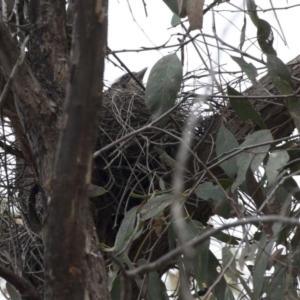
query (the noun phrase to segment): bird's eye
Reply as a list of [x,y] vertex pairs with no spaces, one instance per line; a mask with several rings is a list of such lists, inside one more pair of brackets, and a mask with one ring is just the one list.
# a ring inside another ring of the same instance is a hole
[[130,76],[129,74],[126,74],[122,76],[120,80],[120,83],[123,88],[126,88],[127,83],[129,82],[131,77]]

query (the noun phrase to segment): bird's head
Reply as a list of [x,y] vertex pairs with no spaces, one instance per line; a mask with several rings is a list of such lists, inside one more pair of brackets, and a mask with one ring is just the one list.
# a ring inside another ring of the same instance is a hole
[[123,75],[114,82],[111,87],[111,90],[121,90],[119,89],[126,91],[141,91],[142,89],[142,87],[138,84],[136,80],[138,80],[142,86],[143,80],[143,78],[147,70],[147,68],[144,68],[144,69],[138,72],[135,72],[127,73]]

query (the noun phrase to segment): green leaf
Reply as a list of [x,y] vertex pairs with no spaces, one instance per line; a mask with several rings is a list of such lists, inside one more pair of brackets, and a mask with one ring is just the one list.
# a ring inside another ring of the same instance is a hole
[[[294,88],[292,81],[291,75],[287,67],[280,59],[273,55],[267,55],[267,64],[268,72],[271,78],[273,83],[280,93],[284,95],[293,94]],[[285,101],[287,107],[290,114],[293,119],[297,129],[300,131],[300,102],[298,98],[294,96],[289,96]]]
[[121,276],[117,276],[114,281],[112,287],[112,289],[110,293],[111,295],[111,299],[114,300],[119,300],[121,297],[122,287]]
[[[237,283],[237,276],[240,272],[238,271],[236,267],[236,263],[235,258],[230,264],[227,270],[226,271],[226,275],[231,278],[234,283]],[[229,247],[226,246],[222,248],[222,262],[223,268],[228,265],[233,256],[231,252],[230,251]]]
[[179,25],[181,21],[181,19],[178,15],[174,13],[172,17],[171,23],[172,27],[175,27]]
[[[151,113],[152,117],[152,120],[156,120],[158,118],[174,106],[175,101],[177,97],[177,94],[180,89],[182,78],[182,74],[183,72],[181,63],[176,54],[171,54],[164,57],[157,62],[153,67],[150,73],[146,88],[145,95],[145,100],[147,107]],[[168,117],[166,117],[158,123],[158,126],[164,127],[166,125]]]
[[169,249],[170,251],[176,248],[177,244],[176,237],[176,235],[174,231],[173,225],[170,225],[168,229],[168,241]]
[[226,244],[235,245],[239,245],[238,239],[239,241],[240,239],[228,234],[221,232],[218,233],[213,236],[213,237],[218,240],[225,243]]
[[[255,172],[264,159],[270,148],[270,144],[266,145],[260,146],[247,150],[237,155],[238,174],[236,180],[233,184],[231,190],[233,191],[241,184],[245,181],[247,171],[250,166],[253,172]],[[261,130],[249,135],[245,140],[240,146],[241,148],[252,145],[274,141],[272,135],[269,130]]]
[[219,182],[219,183],[225,190],[227,189],[232,185],[233,181],[234,180],[226,178],[222,179],[220,177]]
[[[281,255],[281,256],[277,258],[277,262],[275,263],[273,276],[271,276],[266,290],[268,297],[268,299],[276,300],[287,299],[297,299],[297,294],[295,290],[293,280],[291,274],[287,274],[286,265],[286,263],[288,259],[287,255]],[[290,297],[285,298],[285,295],[289,295]]]
[[[282,185],[278,187],[276,191],[275,196],[269,203],[268,205],[271,207],[272,207],[272,211],[281,215],[289,215],[290,212],[291,196],[290,194]],[[283,208],[283,212],[282,210]]]
[[[193,260],[193,265],[192,267],[195,274],[198,285],[201,289],[205,288],[208,284],[208,282],[207,271],[209,267],[208,262],[209,254],[210,240],[208,239],[195,248],[195,254]],[[191,220],[189,219],[186,223],[186,227],[188,235],[188,240],[190,240],[202,234],[205,230],[205,229],[201,223],[195,220]]]
[[211,182],[206,182],[206,183],[198,185],[198,186],[195,190],[195,194],[200,198],[207,201],[210,205],[212,207],[213,213],[223,217],[223,218],[227,218],[231,217],[231,208],[228,202],[226,197],[218,185],[214,186]]
[[269,158],[266,167],[266,174],[268,181],[268,186],[270,186],[274,184],[274,183],[278,181],[278,175],[281,168],[284,167],[289,160],[289,156],[287,152],[288,151],[274,151],[269,154]]
[[21,300],[21,298],[19,294],[15,288],[15,287],[10,284],[11,283],[6,282],[6,288],[11,300]]
[[257,7],[254,0],[248,0],[246,1],[247,5],[248,13],[251,19],[251,20],[256,27],[258,26],[259,19],[257,15]]
[[246,283],[246,282],[242,276],[238,275],[239,280],[246,292],[247,298],[248,296],[250,300],[256,300],[256,298],[254,298],[253,294],[249,287],[248,283]]
[[277,54],[275,50],[272,46],[274,38],[274,35],[272,29],[270,25],[267,21],[264,20],[259,18],[257,14],[257,7],[254,0],[247,0],[247,5],[248,13],[253,23],[257,28],[257,39],[261,49],[265,54],[271,54],[276,56]]
[[159,195],[152,198],[144,205],[140,212],[141,212],[141,220],[144,221],[151,218],[160,213],[167,207],[171,205],[173,201],[173,197],[175,197],[171,194],[166,194],[168,193],[160,195]]
[[[152,300],[169,300],[168,294],[167,293],[165,284],[162,282],[161,278],[157,272],[149,272],[147,276],[146,283],[144,286],[143,292],[146,293],[146,297],[142,297],[143,299]],[[137,261],[138,266],[139,266],[147,264],[147,262],[145,259],[141,259]]]
[[154,147],[159,156],[160,159],[162,163],[166,166],[171,168],[175,168],[176,166],[176,160],[175,160],[171,157],[164,151],[161,149],[157,147]]
[[235,298],[231,289],[227,286],[225,293],[225,299],[228,300],[235,300]]
[[[208,264],[209,266],[207,274],[208,278],[208,286],[210,286],[215,283],[216,278],[219,278],[220,274],[218,273],[217,268],[221,268],[221,267],[218,260],[215,256],[211,251],[209,251]],[[223,275],[215,287],[213,294],[217,300],[227,300],[225,296],[227,285]]]
[[283,183],[283,187],[289,192],[291,196],[295,197],[296,199],[300,198],[300,190],[298,185],[294,178],[290,177],[286,179],[285,180]]
[[224,195],[219,186],[214,186],[211,182],[207,182],[197,186],[197,187],[195,190],[195,194],[200,198],[207,201],[211,199],[217,199],[224,198]]
[[277,54],[275,50],[272,45],[273,45],[274,35],[271,27],[270,24],[266,21],[262,19],[258,19],[257,30],[257,36],[258,42],[262,51],[266,54],[270,54],[276,56]]
[[268,72],[275,86],[281,94],[292,94],[294,91],[294,87],[292,81],[291,75],[286,65],[277,57],[273,55],[267,55],[267,66]]
[[123,249],[126,244],[126,242],[133,233],[134,231],[138,206],[136,206],[127,212],[122,222],[117,234],[115,243],[114,252],[116,254],[118,254]]
[[239,49],[242,50],[243,44],[244,46],[245,38],[245,34],[247,21],[245,20],[247,20],[245,14],[244,16],[244,20],[241,32],[240,39]]
[[91,198],[103,195],[104,194],[107,192],[103,187],[94,185],[92,184],[90,184],[88,188],[88,197]]
[[260,247],[255,261],[253,277],[253,284],[254,288],[253,291],[256,298],[257,300],[261,294],[262,289],[264,281],[264,275],[267,268],[268,262],[272,252],[274,243],[274,239],[270,241],[268,241],[267,237],[263,233],[261,239],[259,242]]
[[[267,128],[260,116],[252,105],[250,101],[247,99],[243,98],[243,95],[234,89],[227,85],[227,90],[229,97],[230,103],[233,108],[241,120],[244,121],[251,120],[257,124],[261,129],[263,129]],[[239,96],[242,98],[233,98],[229,96]]]
[[163,0],[165,3],[169,8],[172,12],[178,15],[182,18],[186,17],[187,15],[185,7],[185,4],[186,0],[184,0],[183,7],[183,8],[180,13],[179,15],[178,4],[177,0]]
[[244,60],[245,59],[241,57],[229,56],[239,65],[243,72],[245,72],[248,77],[251,81],[252,82],[256,82],[256,78],[258,75],[257,70],[253,64],[252,63],[248,63]]
[[[232,133],[228,130],[222,124],[218,132],[216,142],[216,150],[217,156],[221,156],[221,155],[239,147],[239,145],[236,139]],[[222,163],[220,165],[225,172],[228,176],[228,177],[232,178],[236,175],[238,170],[236,157],[234,156]],[[219,160],[222,159],[221,157]]]
[[161,178],[159,178],[159,186],[161,190],[161,191],[165,191],[166,189],[165,183],[163,179]]

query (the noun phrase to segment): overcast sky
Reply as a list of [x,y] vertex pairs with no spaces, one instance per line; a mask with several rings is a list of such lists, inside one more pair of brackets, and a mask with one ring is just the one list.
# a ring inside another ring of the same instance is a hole
[[[111,50],[136,49],[143,47],[155,47],[163,44],[171,38],[170,44],[177,44],[178,33],[182,33],[181,27],[171,28],[171,23],[172,13],[162,0],[143,0],[147,5],[147,11],[148,15],[146,18],[143,2],[142,0],[111,0],[109,5],[109,34],[108,43]],[[270,23],[275,28],[274,32],[275,38],[273,45],[277,52],[279,58],[286,62],[292,59],[300,53],[300,42],[298,30],[300,21],[300,5],[292,8],[277,10],[278,22],[272,11],[259,12],[259,17],[264,19]],[[224,3],[215,8],[216,29],[218,36],[231,45],[238,47],[240,38],[240,32],[243,25],[244,12],[237,12],[238,7],[243,7],[243,0],[231,0],[230,3]],[[133,71],[138,71],[146,67],[151,68],[156,61],[174,49],[169,50],[154,50],[142,52],[129,52],[118,54],[125,64]],[[109,83],[122,75],[123,71],[115,66],[111,63],[106,63],[105,77]],[[185,72],[188,68],[191,70],[202,65],[199,58],[190,48],[185,65]],[[221,52],[220,58],[222,63],[226,64],[224,67],[230,70],[238,70],[238,66],[229,58],[228,54]],[[212,12],[205,14],[202,32],[208,34],[212,34]],[[273,0],[272,2],[274,7],[289,7],[300,4],[300,0]],[[256,30],[248,16],[246,35],[250,38],[256,37]],[[263,1],[255,1],[264,9],[271,9],[270,1],[265,0]],[[250,54],[256,55],[261,59],[261,52],[253,46],[248,50]],[[282,28],[288,45],[285,45],[276,30],[281,33],[278,20]],[[219,53],[212,49],[212,54],[216,60]],[[210,4],[212,1],[205,0],[205,3]],[[193,34],[200,33],[195,30]],[[253,61],[247,59],[248,63]],[[231,55],[238,55],[232,52]],[[208,39],[211,43],[213,40]],[[114,61],[116,60],[109,56]]]

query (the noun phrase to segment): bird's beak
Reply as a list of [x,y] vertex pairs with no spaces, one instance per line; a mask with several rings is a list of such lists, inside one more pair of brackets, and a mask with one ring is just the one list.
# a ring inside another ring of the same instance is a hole
[[141,81],[142,81],[145,74],[147,70],[147,67],[143,69],[136,74],[136,78]]

